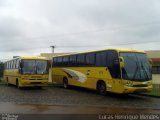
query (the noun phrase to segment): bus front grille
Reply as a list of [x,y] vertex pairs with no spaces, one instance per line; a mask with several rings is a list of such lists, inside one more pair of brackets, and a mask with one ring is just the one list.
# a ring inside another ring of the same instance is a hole
[[141,84],[139,85],[133,85],[133,87],[148,87],[148,85]]
[[41,84],[41,82],[31,82],[31,84]]
[[44,80],[42,79],[28,79],[31,80]]
[[33,76],[30,78],[37,78],[37,79],[42,77],[40,76]]

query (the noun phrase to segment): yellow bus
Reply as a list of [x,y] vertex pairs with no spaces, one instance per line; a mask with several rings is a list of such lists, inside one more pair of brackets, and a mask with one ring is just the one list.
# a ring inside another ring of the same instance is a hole
[[40,87],[47,86],[48,84],[48,70],[49,68],[47,59],[43,57],[29,56],[21,56],[5,62],[4,65],[4,79],[6,80],[7,84],[11,84],[15,85],[19,88],[24,87],[35,86]]
[[61,84],[65,87],[63,88],[68,88],[69,85],[82,87],[97,90],[99,94],[105,95],[107,91],[110,92],[121,94],[125,94],[137,92],[143,92],[150,91],[152,88],[152,81],[151,66],[148,59],[146,54],[144,51],[129,49],[104,49],[106,50],[102,50],[86,52],[73,54],[69,54],[60,56],[53,57],[52,70],[52,79],[54,83]]

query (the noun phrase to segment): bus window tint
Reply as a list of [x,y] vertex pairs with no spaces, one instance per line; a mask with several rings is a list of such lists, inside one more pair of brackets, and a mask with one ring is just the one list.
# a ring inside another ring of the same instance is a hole
[[70,56],[69,62],[69,66],[75,66],[76,64],[76,55],[71,55],[73,56]]
[[69,60],[69,56],[64,56],[63,59],[63,65],[66,66],[68,65]]
[[90,66],[94,66],[95,62],[95,53],[89,53],[87,54],[86,55],[86,64]]
[[84,64],[85,62],[85,55],[84,54],[81,54],[77,55],[77,65],[81,66],[84,65],[86,64]]
[[36,68],[37,72],[36,70],[37,74],[47,74],[48,70],[47,72],[47,61],[45,60],[36,60]]
[[99,52],[97,53],[96,54],[96,66],[106,66],[106,52]]
[[8,69],[10,69],[10,60],[8,63]]
[[15,60],[13,60],[13,63],[12,68],[15,69]]
[[58,58],[56,57],[52,59],[54,60],[53,61],[52,66],[56,66],[58,61]]
[[62,57],[59,57],[58,59],[58,63],[61,63],[62,61]]
[[36,74],[36,64],[35,60],[23,60],[22,64],[23,62],[22,68],[23,74]]
[[57,66],[61,66],[62,61],[62,57],[58,57]]
[[17,70],[19,67],[19,60],[17,58],[16,65]]

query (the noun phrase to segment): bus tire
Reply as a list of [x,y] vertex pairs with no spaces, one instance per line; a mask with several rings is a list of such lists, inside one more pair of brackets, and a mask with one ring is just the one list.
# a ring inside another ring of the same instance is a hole
[[63,78],[63,86],[66,90],[68,87],[68,80],[65,76],[65,78]]
[[106,94],[106,85],[104,81],[99,81],[97,84],[97,92],[101,95],[105,96]]

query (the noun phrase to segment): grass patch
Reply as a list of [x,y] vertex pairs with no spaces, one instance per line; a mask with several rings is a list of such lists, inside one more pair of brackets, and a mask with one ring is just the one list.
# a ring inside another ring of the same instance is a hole
[[5,82],[1,77],[0,79],[0,84],[6,84],[6,80]]
[[153,88],[152,91],[145,93],[140,93],[146,95],[156,96],[160,97],[160,88]]

